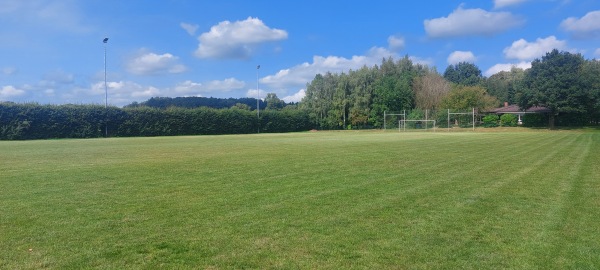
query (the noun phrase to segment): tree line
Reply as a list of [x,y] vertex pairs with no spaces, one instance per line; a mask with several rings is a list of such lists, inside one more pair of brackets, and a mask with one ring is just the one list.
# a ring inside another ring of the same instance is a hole
[[[547,125],[552,128],[556,124],[564,126],[600,125],[600,61],[584,59],[580,54],[554,50],[533,61],[530,69],[513,68],[485,78],[477,66],[466,62],[451,65],[441,74],[434,68],[415,63],[407,56],[396,61],[392,58],[382,59],[382,64],[337,74],[329,73],[319,74],[306,86],[306,95],[299,104],[287,104],[271,92],[259,104],[261,113],[259,118],[256,112],[256,98],[226,99],[191,97],[166,98],[156,97],[141,103],[133,103],[122,108],[93,105],[52,105],[0,103],[0,139],[91,138],[109,136],[118,137],[217,134],[233,134],[261,132],[287,132],[313,129],[383,128],[385,112],[411,111],[411,117],[421,118],[428,110],[435,112],[430,117],[442,124],[446,116],[439,114],[445,110],[470,111],[473,107],[481,114],[506,102],[519,105],[523,109],[541,105],[552,111],[546,116],[528,115],[526,125],[533,126],[529,121],[548,121]],[[513,119],[506,118],[499,123],[512,123]],[[488,117],[488,124],[493,125],[494,118]]]
[[[442,111],[448,109],[461,111],[474,108],[481,114],[504,103],[517,104],[523,109],[538,106],[546,107],[552,111],[548,116],[548,125],[552,128],[556,122],[560,125],[598,125],[600,121],[600,65],[598,60],[586,60],[581,55],[553,50],[541,58],[532,61],[532,68],[525,70],[514,68],[510,71],[503,71],[486,78],[475,64],[464,62],[448,66],[442,75],[436,69],[413,63],[407,55],[397,61],[392,58],[382,59],[382,64],[338,74],[327,73],[318,75],[306,86],[306,95],[299,105],[308,113],[311,121],[321,129],[371,128],[383,128],[384,111],[391,112],[422,110]],[[539,117],[528,117],[528,119],[539,119]]]
[[[254,111],[257,107],[257,99],[253,98],[225,98],[203,97],[153,97],[140,103],[134,102],[125,106],[126,107],[147,107],[165,109],[172,107],[191,108],[206,107],[218,109],[230,108],[235,106],[247,108]],[[258,103],[261,110],[266,109],[266,102],[260,99]]]
[[205,107],[193,108],[172,107],[161,109],[143,106],[122,108],[93,105],[56,105],[18,104],[4,101],[0,106],[0,140],[14,140],[70,138],[127,137],[151,136],[201,135],[210,134],[241,134],[261,132],[282,132],[305,131],[312,127],[307,114],[299,110],[287,109],[262,111],[258,119],[256,112],[236,107],[221,109],[217,109]]

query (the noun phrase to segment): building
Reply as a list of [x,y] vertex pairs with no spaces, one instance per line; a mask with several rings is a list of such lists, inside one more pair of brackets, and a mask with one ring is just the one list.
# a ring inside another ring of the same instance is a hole
[[518,124],[521,125],[522,123],[522,116],[526,114],[536,113],[541,114],[543,114],[551,112],[550,109],[544,107],[538,106],[534,106],[528,109],[524,110],[522,110],[519,106],[515,104],[511,105],[508,104],[508,102],[505,102],[503,107],[497,108],[490,111],[490,113],[499,114],[497,115],[510,114],[514,114],[518,116]]

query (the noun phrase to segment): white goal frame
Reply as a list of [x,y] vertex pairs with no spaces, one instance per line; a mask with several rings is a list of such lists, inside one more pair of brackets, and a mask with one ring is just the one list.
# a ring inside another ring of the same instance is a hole
[[[436,120],[429,120],[425,119],[415,120],[410,120],[402,119],[404,120],[399,120],[399,131],[406,131],[406,122],[433,122],[433,126],[432,128],[435,133],[436,129]],[[428,125],[426,125],[425,130],[427,130]]]
[[406,110],[403,110],[403,113],[386,113],[388,112],[384,111],[384,130],[387,130],[387,116],[401,116],[403,120],[406,120]]
[[475,128],[475,107],[474,109],[473,107],[471,112],[467,112],[451,113],[449,108],[448,111],[447,119],[448,121],[448,131],[450,131],[450,127],[451,127],[450,123],[451,119],[450,115],[472,115],[472,129],[474,132]]

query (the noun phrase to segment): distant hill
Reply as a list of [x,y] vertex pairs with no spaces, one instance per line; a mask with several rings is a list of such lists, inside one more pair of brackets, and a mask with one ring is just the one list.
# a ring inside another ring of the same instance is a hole
[[[140,103],[135,102],[125,106],[126,107],[139,107],[143,106],[164,109],[171,107],[196,108],[201,107],[208,107],[217,109],[230,108],[238,103],[248,105],[251,110],[255,110],[257,102],[255,98],[225,98],[203,97],[177,97],[173,98],[169,97],[154,97]],[[261,100],[259,105],[261,110],[265,109],[266,103]]]

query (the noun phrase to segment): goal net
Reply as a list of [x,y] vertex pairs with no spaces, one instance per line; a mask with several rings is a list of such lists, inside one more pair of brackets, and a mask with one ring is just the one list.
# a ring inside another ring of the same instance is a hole
[[475,130],[476,122],[476,115],[475,110],[473,107],[471,111],[458,111],[447,109],[447,127],[449,132],[452,129],[466,129],[466,128],[470,129]]
[[434,133],[436,129],[436,120],[418,119],[402,119],[404,120],[399,120],[398,125],[399,132],[400,131],[431,131],[431,129]]

